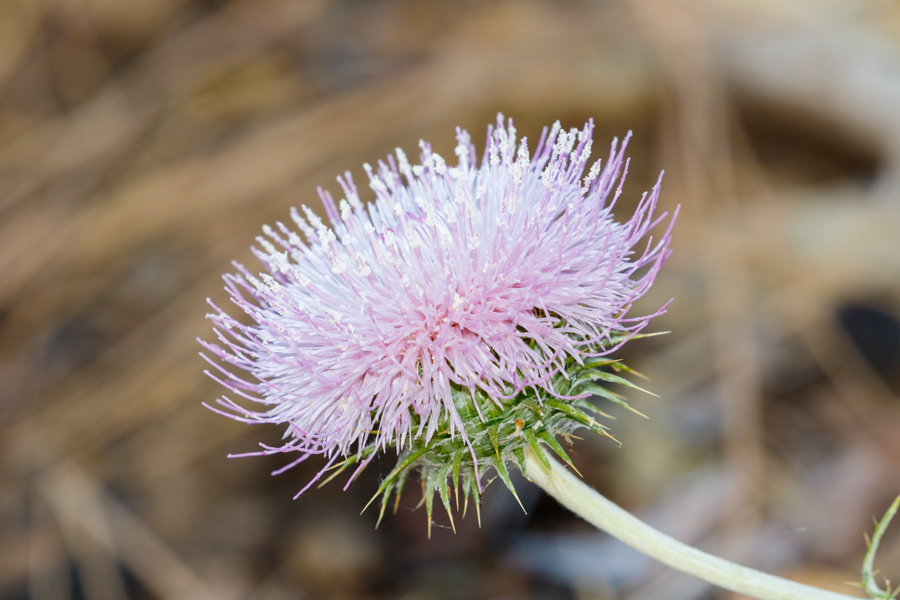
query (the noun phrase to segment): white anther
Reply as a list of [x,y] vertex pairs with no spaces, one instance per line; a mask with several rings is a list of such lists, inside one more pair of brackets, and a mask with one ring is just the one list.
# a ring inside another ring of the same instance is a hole
[[439,154],[435,153],[431,156],[434,166],[434,170],[437,175],[442,176],[447,172],[446,162]]
[[347,221],[350,217],[352,213],[351,207],[349,203],[346,199],[341,199],[339,205],[342,220]]
[[597,178],[600,172],[601,168],[601,163],[602,161],[598,159],[592,166],[588,174],[584,179],[585,187],[589,187]]
[[588,140],[585,145],[578,160],[578,164],[585,164],[588,160],[590,156],[592,147],[592,140]]
[[406,175],[411,171],[410,164],[407,157],[405,153],[400,147],[395,149],[396,156],[398,157],[398,165],[400,172]]
[[320,229],[324,227],[322,220],[310,209],[305,205],[301,206],[306,216],[307,220],[316,230]]

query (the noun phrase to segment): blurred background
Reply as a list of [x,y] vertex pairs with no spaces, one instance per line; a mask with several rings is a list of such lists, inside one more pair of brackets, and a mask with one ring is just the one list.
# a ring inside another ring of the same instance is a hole
[[[674,296],[669,313],[653,325],[669,335],[631,343],[620,357],[649,378],[658,397],[629,395],[649,420],[618,411],[612,427],[623,448],[601,438],[578,441],[574,459],[585,481],[674,537],[751,566],[853,595],[871,524],[900,490],[900,5],[894,0],[635,0],[496,1],[376,0],[1,0],[0,5],[0,598],[17,600],[234,599],[272,600],[306,598],[687,600],[736,598],[646,559],[567,514],[525,481],[518,484],[527,515],[499,483],[486,489],[481,529],[472,515],[458,521],[455,535],[439,513],[430,542],[416,489],[407,489],[397,513],[374,529],[376,510],[358,514],[392,464],[373,465],[344,493],[341,481],[291,499],[321,465],[317,462],[271,478],[281,460],[225,458],[281,437],[277,428],[247,427],[201,408],[221,391],[204,374],[195,337],[211,335],[204,299],[226,300],[220,277],[234,258],[254,266],[249,247],[262,224],[285,218],[291,205],[317,205],[315,186],[338,190],[333,177],[346,169],[365,182],[361,166],[401,147],[414,157],[420,137],[452,157],[455,125],[467,128],[482,145],[486,126],[502,110],[530,140],[557,118],[568,128],[595,119],[597,151],[633,128],[632,165],[620,217],[665,168],[662,202],[668,211],[682,204],[672,257],[642,308],[648,312]],[[877,565],[900,582],[900,522],[887,534]]]

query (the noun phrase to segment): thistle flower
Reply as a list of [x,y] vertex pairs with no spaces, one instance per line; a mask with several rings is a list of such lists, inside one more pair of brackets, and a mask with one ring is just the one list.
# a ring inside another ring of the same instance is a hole
[[597,395],[624,405],[622,398],[601,384],[634,385],[612,371],[628,369],[606,357],[643,329],[664,307],[649,315],[631,316],[631,304],[646,293],[669,253],[671,222],[657,241],[647,234],[667,216],[654,216],[660,184],[644,195],[630,221],[618,224],[611,216],[628,168],[624,153],[628,140],[613,142],[606,162],[597,161],[585,172],[591,152],[593,123],[566,132],[558,123],[544,129],[533,156],[513,125],[498,114],[497,127],[489,127],[487,147],[479,163],[468,133],[457,128],[456,167],[421,142],[421,164],[411,165],[401,149],[376,168],[364,165],[375,202],[363,204],[349,172],[337,179],[345,197],[336,204],[329,192],[319,191],[331,228],[306,206],[290,215],[303,237],[281,222],[265,227],[253,251],[268,271],[255,276],[241,264],[224,277],[232,302],[254,321],[245,325],[211,302],[218,344],[200,341],[214,370],[208,373],[253,410],[224,395],[212,409],[242,422],[285,424],[284,443],[251,454],[299,453],[281,472],[313,455],[325,455],[328,464],[300,493],[332,467],[357,467],[350,481],[379,453],[395,449],[399,463],[379,488],[383,510],[393,490],[399,494],[411,469],[421,471],[430,520],[433,493],[437,491],[449,513],[448,481],[476,501],[487,471],[493,468],[511,489],[506,461],[522,462],[528,447],[544,458],[542,442],[569,462],[556,438],[583,426],[605,435],[607,431],[589,413],[600,413],[588,398]]

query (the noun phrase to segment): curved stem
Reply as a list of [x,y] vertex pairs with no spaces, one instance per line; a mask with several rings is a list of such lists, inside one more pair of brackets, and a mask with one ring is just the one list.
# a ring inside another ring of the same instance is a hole
[[889,581],[885,581],[887,589],[883,590],[879,587],[875,579],[874,557],[877,552],[883,535],[889,524],[900,508],[900,496],[898,496],[881,519],[877,523],[863,562],[862,573],[862,587],[873,599],[891,600],[897,596],[896,590],[891,590]]
[[567,508],[593,525],[635,549],[669,566],[724,588],[762,600],[853,600],[853,597],[797,583],[729,562],[682,543],[652,528],[615,504],[584,483],[556,461],[548,457],[552,469],[548,469],[532,451],[527,450],[525,460],[526,476]]

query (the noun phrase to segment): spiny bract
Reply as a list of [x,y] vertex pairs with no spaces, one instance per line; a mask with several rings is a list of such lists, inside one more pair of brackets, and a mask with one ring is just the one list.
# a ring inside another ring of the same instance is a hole
[[660,182],[641,201],[629,222],[616,223],[611,213],[627,171],[623,144],[613,141],[607,162],[596,161],[584,176],[591,150],[593,123],[567,131],[557,124],[544,129],[532,158],[525,138],[517,143],[515,127],[498,115],[497,126],[488,128],[488,144],[480,164],[468,133],[457,128],[456,166],[451,166],[422,141],[421,163],[412,167],[401,149],[376,168],[365,165],[375,202],[363,204],[349,172],[337,179],[346,197],[336,204],[328,192],[319,191],[331,228],[306,206],[290,215],[303,237],[281,222],[264,228],[254,252],[269,272],[256,276],[236,262],[237,273],[224,276],[232,302],[249,315],[252,325],[242,324],[210,301],[218,343],[200,342],[216,359],[203,355],[215,369],[210,375],[235,395],[262,407],[252,411],[224,395],[212,409],[244,422],[286,424],[285,444],[251,454],[300,453],[284,470],[313,455],[326,455],[328,464],[303,491],[338,461],[339,471],[356,464],[358,473],[380,451],[396,448],[399,463],[380,488],[383,506],[395,488],[398,496],[411,469],[420,470],[430,519],[432,498],[437,491],[449,512],[448,480],[477,502],[486,471],[494,469],[511,489],[506,461],[520,460],[528,447],[544,458],[541,442],[569,461],[556,438],[582,426],[604,434],[606,430],[587,413],[599,413],[587,398],[598,395],[624,405],[623,400],[597,382],[630,383],[601,365],[620,372],[625,366],[604,358],[664,311],[637,317],[628,314],[633,302],[647,292],[669,252],[671,220],[660,239],[641,241],[666,215],[654,217]]

